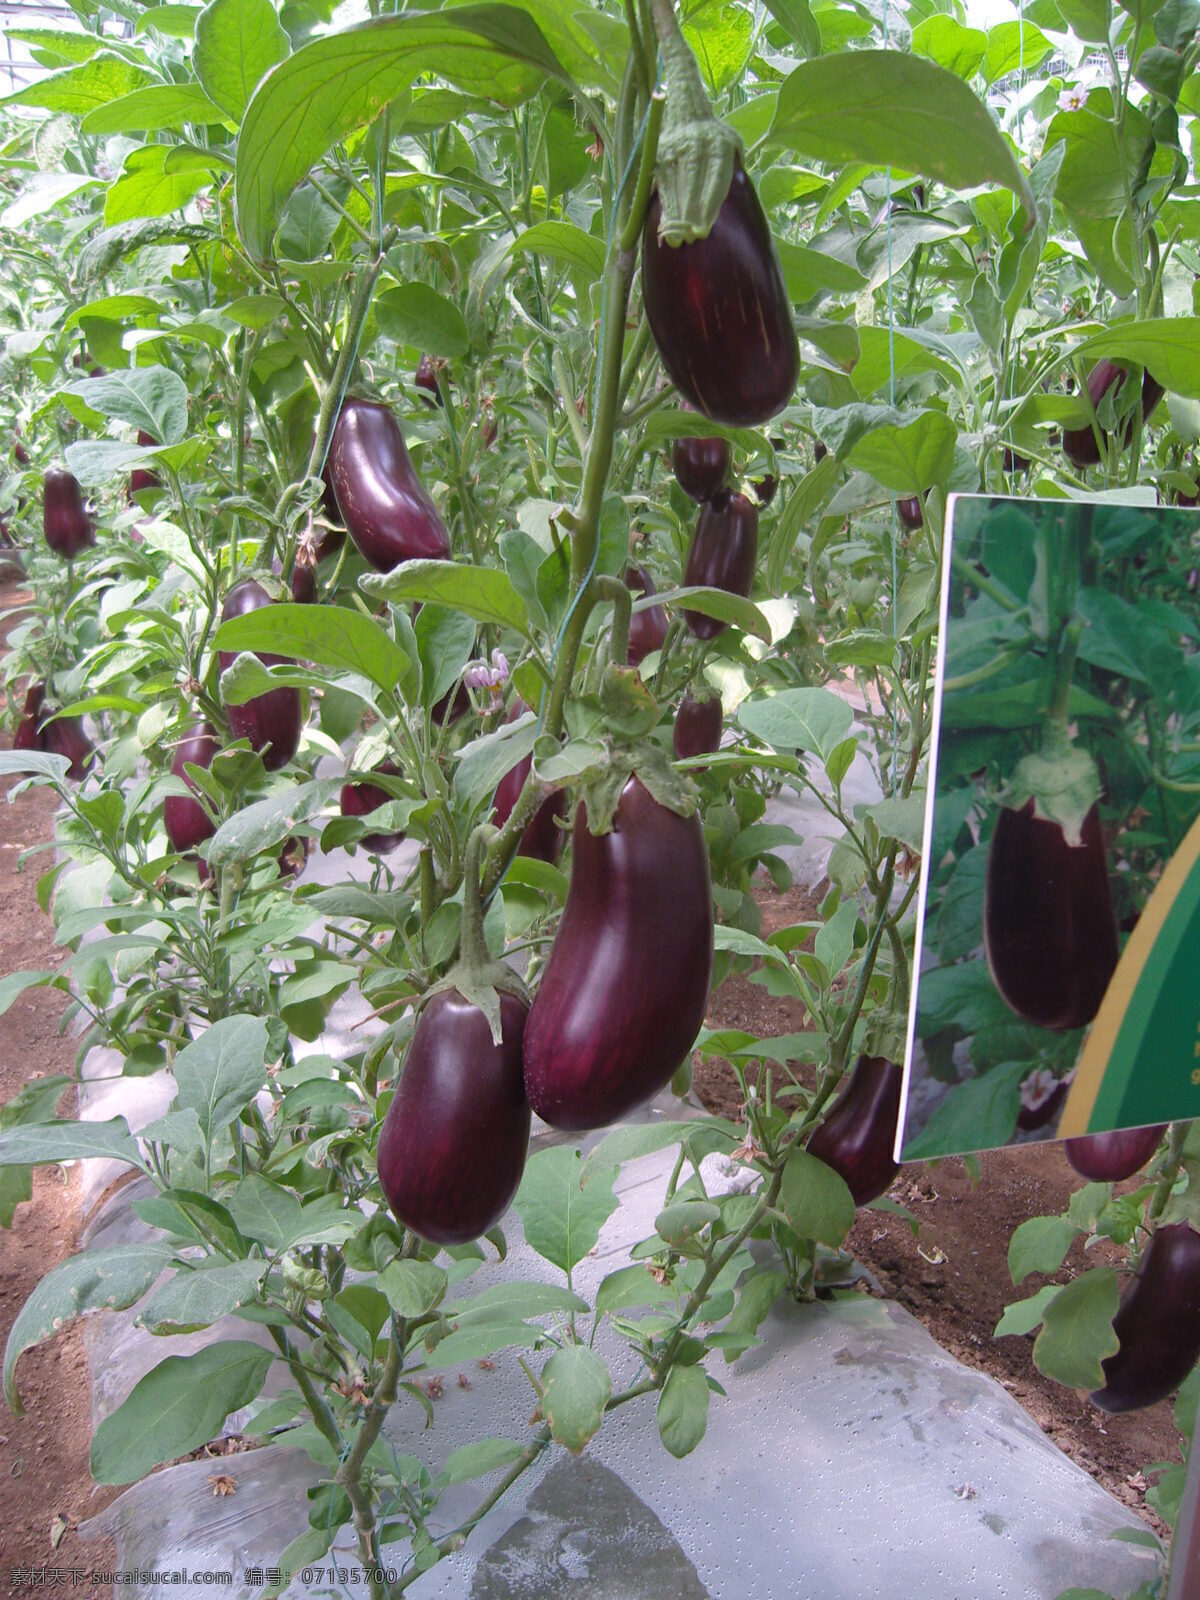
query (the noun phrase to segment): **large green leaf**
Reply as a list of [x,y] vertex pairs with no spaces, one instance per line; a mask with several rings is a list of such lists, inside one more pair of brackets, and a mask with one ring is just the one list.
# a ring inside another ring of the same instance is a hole
[[1193,399],[1200,399],[1200,316],[1151,319],[1143,322],[1123,323],[1088,338],[1071,353],[1091,359],[1105,357],[1142,364],[1169,392]]
[[506,574],[495,568],[476,567],[451,561],[422,559],[404,562],[390,573],[368,575],[360,579],[360,587],[372,598],[392,601],[415,600],[438,603],[461,611],[480,622],[495,623],[525,631],[528,626],[528,609]]
[[542,1373],[542,1409],[555,1440],[577,1456],[602,1424],[606,1405],[613,1389],[608,1366],[600,1355],[586,1346],[574,1344],[556,1351],[547,1362]]
[[271,1353],[248,1341],[221,1341],[190,1356],[169,1356],[137,1383],[127,1398],[96,1430],[91,1447],[91,1472],[97,1483],[131,1483],[159,1464],[181,1456],[216,1437],[228,1413],[249,1404],[260,1392],[272,1359]]
[[0,99],[0,106],[21,105],[70,114],[83,115],[152,82],[152,75],[147,70],[104,50],[82,64],[39,78],[14,93]]
[[163,129],[181,130],[188,124],[209,124],[222,122],[222,112],[197,83],[146,86],[97,107],[82,120],[81,131],[91,136],[152,131]]
[[107,1121],[70,1120],[22,1125],[0,1132],[0,1166],[25,1166],[101,1157],[116,1159],[145,1169],[137,1143],[130,1133],[125,1119],[120,1117]]
[[609,1168],[604,1182],[597,1173],[586,1189],[581,1186],[582,1162],[578,1151],[566,1144],[539,1152],[528,1161],[515,1203],[524,1228],[527,1244],[546,1260],[568,1273],[595,1246],[603,1223],[618,1205],[612,1186],[617,1168]]
[[259,1284],[267,1269],[267,1261],[257,1259],[181,1268],[150,1296],[136,1319],[148,1328],[170,1332],[189,1331],[210,1326],[240,1306],[256,1299]]
[[1120,1341],[1112,1325],[1119,1301],[1116,1272],[1109,1266],[1082,1273],[1045,1304],[1042,1329],[1033,1346],[1033,1361],[1040,1372],[1069,1387],[1093,1389],[1102,1386],[1104,1379],[1101,1362],[1118,1351]]
[[231,618],[221,624],[213,642],[218,650],[274,653],[360,674],[382,689],[391,692],[410,677],[413,664],[404,650],[378,622],[354,609],[335,605],[311,606],[274,605]]
[[987,108],[957,75],[918,57],[896,51],[862,50],[822,56],[799,65],[783,83],[771,132],[772,141],[831,165],[860,162],[925,174],[957,190],[996,182],[1021,194],[1031,217],[1035,209],[1026,177]]
[[511,5],[473,5],[434,14],[413,14],[381,18],[305,44],[261,83],[247,106],[240,133],[235,190],[237,229],[247,249],[256,260],[266,257],[287,197],[332,146],[367,123],[408,88],[421,72],[435,72],[455,87],[504,106],[514,106],[529,98],[549,76],[570,86],[568,75],[531,16]]
[[265,1083],[265,1056],[267,1045],[267,1025],[264,1018],[247,1014],[220,1019],[176,1055],[174,1065],[179,1107],[195,1109],[206,1138],[238,1114]]
[[174,445],[182,440],[187,429],[188,389],[177,373],[161,365],[117,370],[64,386],[65,390],[83,400],[88,407],[104,416],[147,432],[162,445]]
[[809,751],[826,760],[851,731],[853,714],[847,702],[826,689],[805,687],[781,691],[761,700],[746,702],[737,711],[738,720],[747,731],[775,749]]
[[308,820],[324,807],[341,786],[341,778],[301,784],[243,808],[223,823],[207,846],[206,857],[211,864],[222,866],[247,859],[279,843],[293,832],[297,824]]
[[469,337],[465,320],[457,305],[428,285],[414,280],[388,290],[376,298],[374,309],[380,328],[387,336],[430,355],[457,358],[466,355],[469,349]]
[[110,188],[105,205],[104,217],[106,225],[112,226],[135,220],[166,216],[182,209],[192,198],[213,181],[212,170],[218,163],[203,152],[176,154],[177,146],[153,144],[129,151],[121,176]]
[[211,0],[197,20],[192,64],[205,91],[235,122],[239,122],[254,90],[268,71],[288,56],[289,42],[272,0]]
[[699,1444],[705,1433],[710,1390],[704,1368],[698,1365],[676,1365],[671,1370],[660,1396],[657,1412],[657,1421],[663,1445],[675,1459],[682,1459]]
[[172,1256],[171,1248],[160,1242],[134,1242],[71,1256],[48,1272],[37,1284],[11,1327],[4,1353],[3,1386],[8,1406],[16,1417],[23,1414],[15,1379],[16,1363],[23,1352],[60,1330],[69,1320],[96,1310],[127,1308],[143,1296]]

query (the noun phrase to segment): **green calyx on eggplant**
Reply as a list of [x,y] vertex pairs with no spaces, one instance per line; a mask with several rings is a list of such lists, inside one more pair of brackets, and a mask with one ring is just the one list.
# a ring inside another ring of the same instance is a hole
[[478,1237],[500,1220],[516,1192],[524,1169],[531,1119],[523,1085],[522,1047],[528,1013],[528,1003],[512,992],[499,993],[500,1041],[495,1043],[485,1013],[450,986],[437,992],[423,1007],[409,1046],[400,1080],[386,1114],[377,1147],[377,1171],[387,1203],[398,1221],[424,1238],[440,1245],[464,1244]]
[[1105,1385],[1089,1397],[1103,1411],[1115,1414],[1150,1406],[1166,1398],[1185,1380],[1200,1357],[1200,1237],[1186,1221],[1159,1226],[1144,1249],[1136,1275],[1126,1287],[1112,1325],[1121,1345],[1116,1353],[1102,1362]]
[[51,468],[45,473],[43,493],[43,526],[46,542],[51,551],[66,560],[71,560],[85,549],[94,544],[94,524],[84,504],[81,486],[70,472],[62,468]]
[[449,559],[450,543],[442,519],[411,462],[400,425],[388,407],[378,402],[352,398],[345,400],[332,433],[327,470],[346,529],[364,559],[377,570],[386,573],[404,561],[418,558]]
[[[1090,422],[1080,429],[1063,430],[1062,447],[1069,461],[1079,469],[1097,465],[1101,458],[1101,442],[1107,443],[1107,432],[1097,424],[1095,429]],[[1086,382],[1087,392],[1093,408],[1098,410],[1101,402],[1110,391],[1119,389],[1127,375],[1126,369],[1104,358],[1091,369]],[[1143,369],[1141,403],[1143,421],[1147,420],[1163,396],[1165,388]],[[1131,415],[1123,420],[1120,440],[1122,447],[1128,444],[1132,434],[1133,421]]]
[[[674,439],[672,447],[672,464],[675,477],[680,487],[688,497],[699,503],[709,500],[724,486],[731,463],[731,448],[727,440],[720,437],[703,437],[684,436]],[[684,400],[683,407],[689,410],[695,409]]]
[[[137,468],[130,473],[129,494],[130,498],[142,491],[162,488],[160,477],[149,469]],[[160,442],[144,430],[138,430],[137,443],[145,447],[155,446]]]
[[675,716],[673,730],[673,749],[676,759],[684,759],[714,753],[720,748],[723,728],[723,708],[719,695],[697,700],[689,690],[681,701]]
[[1035,1025],[1061,1032],[1081,1027],[1093,1021],[1117,964],[1119,946],[1098,807],[1093,804],[1084,816],[1078,845],[1070,844],[1060,823],[1036,816],[1033,798],[1019,808],[1002,808],[989,847],[984,896],[984,943],[989,969],[1001,997],[1016,1014]]
[[[701,508],[690,546],[684,576],[684,586],[714,587],[747,598],[752,590],[756,569],[758,545],[758,512],[751,500],[742,494],[724,491]],[[728,627],[728,622],[686,609],[683,614],[688,628],[695,637],[705,640],[714,638]]]
[[621,791],[610,831],[597,837],[588,828],[586,803],[580,802],[574,820],[570,885],[562,917],[528,1020],[524,1048],[525,1090],[533,1110],[552,1126],[572,1132],[597,1127],[621,1118],[666,1086],[685,1057],[703,1020],[712,973],[714,928],[708,853],[699,815],[682,816],[656,801],[637,776],[630,776]]
[[885,1058],[863,1054],[858,1059],[848,1082],[807,1144],[807,1150],[837,1172],[847,1184],[856,1206],[862,1206],[884,1194],[900,1170],[892,1154],[899,1117],[903,1069]]
[[789,297],[767,221],[752,182],[737,158],[727,194],[706,237],[672,247],[660,237],[662,205],[657,189],[650,199],[642,236],[642,293],[651,332],[668,375],[680,394],[700,413],[724,424],[755,427],[778,413],[791,399],[799,377],[799,353]]
[[[523,833],[516,854],[554,864],[561,853],[565,837],[564,829],[558,825],[567,817],[567,796],[565,791],[557,791],[543,800]],[[501,828],[512,812],[532,768],[532,756],[527,756],[502,778],[496,790],[493,802],[492,823]],[[529,709],[518,696],[506,720],[511,723]]]
[[164,826],[172,849],[179,854],[189,854],[215,834],[216,822],[196,797],[200,792],[198,786],[185,769],[188,765],[207,770],[220,749],[215,731],[207,722],[198,722],[193,725],[175,749],[170,771],[192,792],[189,796],[169,795],[164,803]]
[[[236,738],[246,738],[262,759],[267,770],[280,770],[294,757],[299,744],[302,729],[300,689],[282,685],[239,705],[226,707],[231,728]],[[222,621],[276,603],[254,579],[245,579],[228,592],[222,611]],[[266,653],[258,656],[264,666],[280,664],[289,659],[278,654]],[[235,653],[222,651],[219,658],[221,671],[226,672],[236,658]]]
[[1166,1132],[1166,1125],[1152,1125],[1140,1128],[1123,1129],[1071,1138],[1063,1142],[1064,1155],[1074,1170],[1089,1181],[1104,1182],[1118,1182],[1132,1177],[1147,1165],[1158,1149]]
[[[657,605],[633,613],[630,621],[627,660],[630,667],[637,667],[646,656],[661,649],[666,640],[669,624],[668,615],[665,606]],[[655,596],[657,590],[648,569],[642,565],[630,563],[624,570],[623,580],[634,598]]]
[[[348,781],[342,787],[340,794],[340,809],[343,816],[356,818],[367,816],[390,802],[393,796],[380,785],[364,780]],[[404,832],[373,832],[363,835],[361,842],[373,853],[384,854],[393,851],[404,839]],[[400,770],[391,758],[385,758],[376,770],[381,774],[399,776]]]

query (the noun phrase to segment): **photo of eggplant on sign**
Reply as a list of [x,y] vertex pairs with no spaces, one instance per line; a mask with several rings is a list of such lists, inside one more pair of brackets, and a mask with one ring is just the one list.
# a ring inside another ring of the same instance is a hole
[[[906,1075],[896,1156],[925,1159],[1047,1139],[1085,1140],[1067,1149],[1085,1163],[1116,1159],[1116,1130],[1156,1131],[1156,1125],[1200,1116],[1200,653],[1200,512],[1124,503],[953,496],[947,514],[933,744]],[[1083,1136],[1113,1134],[1114,1151]]]

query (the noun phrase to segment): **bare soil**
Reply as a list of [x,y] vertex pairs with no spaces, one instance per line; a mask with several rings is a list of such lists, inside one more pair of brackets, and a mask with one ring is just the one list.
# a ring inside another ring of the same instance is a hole
[[[889,1196],[910,1210],[920,1225],[917,1237],[903,1216],[869,1207],[861,1210],[846,1245],[876,1278],[883,1293],[907,1307],[952,1355],[999,1381],[1065,1453],[1162,1535],[1167,1531],[1144,1499],[1155,1478],[1144,1470],[1151,1464],[1179,1460],[1179,1441],[1169,1402],[1113,1418],[1099,1411],[1081,1394],[1043,1377],[1032,1364],[1032,1337],[992,1337],[1006,1304],[1034,1293],[1048,1279],[1033,1277],[1014,1287],[1006,1263],[1010,1236],[1030,1216],[1061,1213],[1080,1182],[1056,1144],[1042,1143],[982,1154],[977,1187],[962,1159],[905,1165]],[[710,1027],[738,1027],[761,1037],[801,1031],[809,1024],[800,1004],[775,998],[745,976],[733,976],[714,994],[706,1021]],[[737,1117],[743,1099],[735,1072],[726,1062],[696,1058],[693,1083],[697,1096],[711,1111]],[[798,887],[780,895],[765,883],[756,887],[766,933],[817,918],[818,898]],[[1063,1281],[1099,1259],[1119,1266],[1122,1253],[1104,1244],[1085,1255],[1077,1241],[1055,1281]]]
[[[11,1586],[16,1568],[112,1571],[116,1551],[107,1540],[80,1540],[75,1527],[112,1498],[112,1491],[95,1492],[88,1466],[91,1434],[90,1392],[81,1326],[77,1323],[21,1356],[16,1375],[25,1416],[15,1419],[0,1402],[0,1581]],[[54,945],[53,924],[36,903],[36,879],[51,864],[49,855],[34,856],[21,868],[22,853],[46,842],[53,833],[53,796],[32,789],[10,805],[0,800],[0,976],[24,969],[51,970],[64,954]],[[0,1346],[33,1287],[48,1270],[76,1250],[82,1225],[79,1168],[42,1167],[34,1169],[32,1200],[18,1206],[11,1231],[0,1232]],[[0,1019],[0,1104],[8,1101],[28,1080],[73,1072],[75,1045],[58,1032],[66,997],[57,991],[33,988],[20,997]],[[72,1584],[70,1575],[65,1581],[78,1600],[111,1596],[111,1584],[87,1581]],[[0,607],[11,607],[21,597],[10,587],[0,591]],[[59,1115],[75,1114],[73,1089],[59,1103]]]

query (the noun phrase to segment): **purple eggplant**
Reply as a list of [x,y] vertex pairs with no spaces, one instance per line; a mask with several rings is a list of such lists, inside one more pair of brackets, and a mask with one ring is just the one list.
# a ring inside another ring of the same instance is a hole
[[[161,480],[155,472],[140,467],[132,471],[129,484],[129,494],[130,498],[142,491],[161,488]],[[158,441],[150,434],[144,430],[139,430],[137,438],[138,444],[145,447],[157,445]]]
[[[1063,431],[1062,442],[1064,453],[1072,464],[1080,469],[1098,464],[1101,456],[1096,434],[1098,430],[1101,440],[1108,441],[1104,428],[1093,429],[1090,421],[1085,427]],[[1120,387],[1126,375],[1125,369],[1106,359],[1097,363],[1088,375],[1086,387],[1093,407],[1098,409],[1103,398],[1114,387]],[[1153,379],[1148,370],[1144,370],[1142,382],[1142,419],[1147,420],[1163,396],[1163,386]],[[1132,434],[1132,417],[1127,417],[1122,426],[1121,443],[1127,445]]]
[[194,724],[176,748],[170,770],[192,792],[189,796],[169,795],[164,804],[164,826],[172,849],[178,854],[187,854],[194,851],[215,833],[216,825],[209,813],[194,796],[200,793],[197,783],[185,772],[185,766],[190,765],[207,770],[220,749],[215,732],[205,721]]
[[1002,809],[989,847],[984,898],[984,944],[989,968],[1000,995],[1017,1015],[1041,1027],[1064,1032],[1087,1025],[1095,1017],[1118,961],[1117,930],[1110,892],[1106,854],[1097,806],[1091,807],[1083,822],[1080,845],[1070,846],[1058,823],[1037,817],[1031,799],[1020,809]]
[[[725,439],[718,437],[687,437],[675,438],[672,448],[672,463],[675,476],[680,487],[692,500],[702,503],[712,498],[724,485],[731,463],[731,447]],[[694,409],[684,402],[685,409]]]
[[13,749],[32,751],[44,749],[40,729],[46,686],[44,682],[36,681],[27,690],[22,717],[14,734]]
[[418,558],[449,559],[450,545],[442,519],[412,465],[399,423],[385,404],[354,398],[345,400],[333,431],[327,470],[345,526],[364,559],[379,571],[389,571],[403,561]]
[[[713,587],[748,598],[753,585],[757,559],[758,537],[758,513],[750,498],[723,490],[716,498],[701,508],[689,551],[684,577],[685,586]],[[684,610],[686,625],[695,637],[705,640],[714,638],[728,627],[728,622],[693,611]]]
[[57,717],[41,730],[42,747],[46,752],[68,757],[70,764],[67,770],[67,776],[74,781],[83,781],[95,756],[95,750],[83,727],[80,717]]
[[523,1086],[522,1045],[528,1012],[524,1001],[509,992],[500,993],[501,1044],[494,1044],[485,1014],[452,989],[444,989],[427,1002],[418,1019],[399,1083],[384,1120],[377,1147],[377,1170],[385,1198],[397,1220],[427,1240],[442,1245],[462,1244],[479,1237],[499,1220],[515,1195],[524,1169],[531,1118]]
[[437,367],[428,355],[422,354],[420,358],[414,381],[418,389],[422,391],[421,399],[428,405],[445,406],[441,390]]
[[697,700],[689,691],[681,702],[675,716],[673,731],[673,750],[677,760],[713,753],[720,748],[723,728],[723,711],[721,699],[717,696]]
[[1158,1149],[1166,1130],[1165,1124],[1081,1136],[1063,1141],[1063,1152],[1075,1171],[1088,1180],[1099,1182],[1117,1182],[1130,1178],[1145,1167]]
[[720,423],[749,426],[761,424],[780,411],[792,397],[799,377],[799,351],[788,293],[767,221],[753,185],[740,162],[736,162],[730,188],[706,238],[672,247],[659,238],[661,203],[656,190],[647,211],[642,240],[642,294],[651,331],[665,368],[677,390],[697,410]]
[[910,530],[916,530],[922,528],[924,521],[923,505],[920,496],[898,498],[896,505],[897,512],[900,520],[905,527]]
[[[566,834],[558,823],[567,816],[567,797],[564,790],[550,795],[542,802],[524,831],[516,854],[553,863],[561,853]],[[492,822],[500,828],[508,819],[520,795],[532,766],[532,756],[528,756],[501,779],[494,796]],[[510,723],[530,708],[517,697],[507,719]]]
[[[248,739],[253,749],[261,755],[265,768],[274,771],[284,767],[297,752],[302,728],[300,692],[298,688],[282,686],[255,697],[241,705],[226,707],[234,737]],[[225,598],[222,621],[275,603],[254,579],[246,579],[234,587]],[[264,666],[280,664],[289,658],[271,653],[258,655]],[[235,652],[221,651],[220,670],[226,671],[236,658]]]
[[[393,796],[378,784],[360,780],[345,782],[340,793],[340,809],[343,816],[352,817],[367,816],[392,800]],[[403,832],[375,832],[363,835],[361,842],[373,853],[384,854],[393,850],[403,841]],[[381,762],[377,770],[382,774],[398,776],[401,771],[389,757]]]
[[1186,1221],[1158,1227],[1144,1250],[1136,1274],[1123,1293],[1112,1327],[1121,1343],[1117,1352],[1102,1362],[1105,1385],[1089,1397],[1100,1409],[1113,1414],[1147,1407],[1167,1398],[1188,1377],[1200,1355],[1200,1237]]
[[619,1120],[666,1085],[684,1059],[703,1020],[711,980],[714,930],[707,846],[699,814],[684,818],[656,802],[637,777],[630,777],[621,792],[611,833],[596,837],[588,830],[585,804],[581,802],[575,816],[570,884],[564,911],[526,1027],[524,1051],[525,1091],[535,1112],[554,1127],[575,1132]]
[[64,468],[51,468],[45,473],[43,496],[43,524],[46,543],[52,552],[70,561],[83,550],[94,544],[94,524],[84,504],[81,487],[75,477]]
[[860,1056],[846,1085],[807,1144],[807,1150],[838,1172],[849,1188],[856,1206],[863,1206],[886,1192],[900,1169],[892,1154],[899,1116],[903,1068],[885,1058],[864,1055]]
[[[648,607],[632,615],[630,623],[627,660],[630,667],[637,667],[647,655],[662,648],[668,631],[669,621],[666,608],[660,605]],[[655,585],[647,567],[631,563],[626,567],[623,580],[635,599],[642,597],[653,597],[656,593]]]

